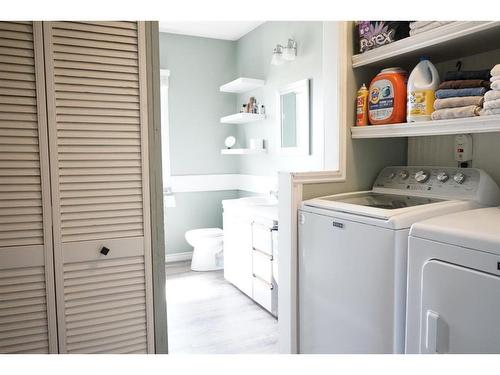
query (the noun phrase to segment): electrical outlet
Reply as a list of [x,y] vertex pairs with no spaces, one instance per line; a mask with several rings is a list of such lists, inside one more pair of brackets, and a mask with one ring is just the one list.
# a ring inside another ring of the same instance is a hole
[[455,136],[455,150],[454,148],[455,156],[455,160],[461,163],[464,162],[471,161],[473,156],[473,142],[472,135],[468,134],[463,134]]

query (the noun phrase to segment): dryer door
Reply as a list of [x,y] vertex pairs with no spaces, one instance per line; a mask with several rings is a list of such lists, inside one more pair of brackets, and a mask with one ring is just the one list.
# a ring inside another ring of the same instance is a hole
[[432,259],[424,265],[422,276],[422,302],[420,316],[420,353],[500,353],[500,277],[482,272]]

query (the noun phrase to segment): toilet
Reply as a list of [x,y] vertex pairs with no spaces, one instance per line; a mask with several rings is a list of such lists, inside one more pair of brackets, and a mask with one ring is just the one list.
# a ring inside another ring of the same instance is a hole
[[202,229],[196,229],[187,231],[185,235],[186,241],[194,248],[191,265],[191,269],[194,271],[210,271],[223,269],[223,230],[219,228],[204,228]]

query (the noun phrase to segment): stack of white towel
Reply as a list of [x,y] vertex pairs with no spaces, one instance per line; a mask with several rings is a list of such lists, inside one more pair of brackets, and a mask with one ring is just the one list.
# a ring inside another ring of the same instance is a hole
[[410,30],[409,32],[410,36],[411,36],[440,27],[447,24],[453,22],[451,21],[417,21],[413,22],[410,22],[409,27],[410,25]]
[[491,85],[491,90],[487,92],[484,96],[483,110],[480,113],[480,115],[500,115],[500,64],[496,64],[491,71],[491,79],[490,77]]

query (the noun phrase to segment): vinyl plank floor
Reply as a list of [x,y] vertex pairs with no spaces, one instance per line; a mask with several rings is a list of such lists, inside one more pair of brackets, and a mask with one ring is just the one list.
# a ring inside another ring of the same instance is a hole
[[169,263],[166,268],[167,278],[166,289],[169,349],[169,353],[224,354],[245,354],[254,353],[263,354],[278,353],[278,333],[277,320],[265,310],[224,279],[222,271],[197,272],[191,271],[189,262]]

